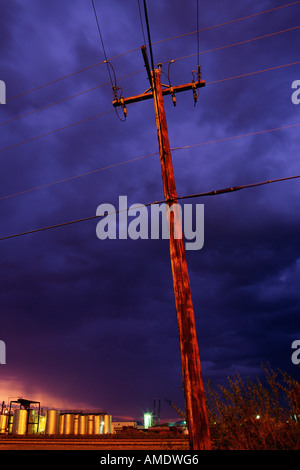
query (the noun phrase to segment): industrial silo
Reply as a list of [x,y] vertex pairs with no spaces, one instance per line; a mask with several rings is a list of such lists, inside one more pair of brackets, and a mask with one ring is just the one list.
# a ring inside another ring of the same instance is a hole
[[27,430],[27,420],[28,414],[27,410],[23,409],[18,409],[14,411],[14,416],[12,428],[12,434],[25,435]]
[[74,415],[69,413],[68,413],[64,415],[64,419],[63,434],[67,435],[69,434],[73,434],[74,426]]
[[101,416],[99,415],[94,415],[94,419],[93,434],[98,435],[100,434],[100,430]]
[[79,435],[83,435],[87,434],[87,416],[82,414],[83,415],[79,415],[78,426],[78,433]]
[[59,424],[59,412],[56,410],[47,410],[46,417],[46,424],[45,433],[49,435],[54,435],[58,434]]
[[11,434],[12,432],[13,422],[13,418],[14,418],[13,414],[9,414],[8,417],[8,433]]
[[73,430],[73,432],[76,436],[79,432],[79,414],[75,414],[74,417]]
[[37,432],[37,428],[38,416],[37,417],[36,412],[34,409],[30,409],[28,413],[28,422],[27,433],[30,434],[34,434]]
[[38,431],[36,431],[40,434],[44,434],[45,433],[46,423],[46,416],[43,415],[39,415],[37,418],[37,427]]
[[59,418],[59,434],[63,434],[64,430],[64,421],[65,415],[63,414],[61,414]]
[[103,434],[111,434],[112,416],[106,414],[103,416],[104,424]]
[[4,414],[3,414],[1,415],[0,416],[0,433],[2,434],[6,432],[7,431],[8,423],[8,415]]
[[94,430],[94,416],[93,414],[89,414],[88,416],[87,414],[87,434],[89,434],[89,435],[93,434]]

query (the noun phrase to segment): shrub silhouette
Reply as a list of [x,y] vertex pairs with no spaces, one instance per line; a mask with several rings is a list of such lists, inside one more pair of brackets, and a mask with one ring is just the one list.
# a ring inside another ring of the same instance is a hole
[[300,450],[300,433],[299,429],[300,411],[300,384],[286,373],[281,371],[275,372],[268,366],[262,366],[265,373],[265,384],[258,378],[254,381],[245,381],[238,375],[232,378],[228,378],[229,387],[221,386],[213,389],[212,384],[208,383],[206,389],[206,395],[213,448],[219,450]]

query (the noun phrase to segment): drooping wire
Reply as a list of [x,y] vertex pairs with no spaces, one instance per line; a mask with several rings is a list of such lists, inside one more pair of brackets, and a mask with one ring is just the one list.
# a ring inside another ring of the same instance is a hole
[[[118,92],[120,89],[117,85],[117,81],[115,72],[113,67],[109,60],[108,60],[101,31],[97,13],[94,2],[94,0],[91,0],[94,12],[98,30],[100,39],[102,46],[103,52],[105,59],[105,63],[106,63],[109,76],[112,88],[114,99],[120,100],[122,96],[118,96]],[[115,107],[115,111],[118,118],[123,122],[126,120],[126,115],[124,111],[124,118],[121,118],[116,108]]]
[[112,86],[113,86],[113,82],[111,72],[109,66],[108,59],[107,57],[103,39],[102,36],[99,22],[97,12],[95,7],[94,0],[91,0],[97,25],[98,30],[103,52],[105,58],[105,62],[107,65],[108,72]]
[[[252,18],[281,9],[295,5],[300,3],[300,0],[294,2],[283,5],[278,6],[271,9],[262,11],[251,15],[230,20],[226,22],[217,24],[203,28],[198,32],[201,32],[227,25],[246,20],[247,19]],[[29,93],[33,92],[42,88],[53,84],[59,81],[70,77],[74,75],[90,69],[105,62],[99,62],[76,71],[60,77],[51,81],[35,87],[35,88],[22,92],[14,96],[7,98],[7,101],[13,100]],[[164,42],[184,37],[195,34],[196,30],[191,32],[185,33],[154,42],[151,44],[154,45],[164,43]],[[121,57],[127,54],[140,50],[140,47],[135,48],[110,58],[110,60],[116,59]]]
[[163,70],[162,73],[167,77],[170,90],[170,91],[172,98],[173,105],[176,106],[176,99],[174,91],[171,83],[170,72],[170,68],[171,64],[175,62],[175,60],[173,59],[169,62],[168,67],[168,71],[166,74]]
[[146,40],[144,28],[143,24],[142,13],[141,9],[140,0],[136,0],[138,1],[138,5],[140,20],[142,32],[143,37],[144,41],[144,45],[146,45]]
[[[114,76],[114,84],[112,84],[113,94],[115,100],[121,101],[123,93],[123,89],[117,85],[117,81],[115,72],[113,67],[110,61],[106,60],[107,64],[111,67],[113,76]],[[115,110],[116,114],[120,121],[125,122],[127,117],[126,107],[123,107],[123,111],[124,117],[122,118],[119,114],[117,109],[115,106]]]

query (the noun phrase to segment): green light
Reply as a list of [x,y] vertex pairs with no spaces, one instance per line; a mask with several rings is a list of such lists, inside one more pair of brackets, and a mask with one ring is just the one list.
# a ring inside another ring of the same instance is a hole
[[152,425],[152,414],[150,413],[144,413],[144,428],[147,429]]

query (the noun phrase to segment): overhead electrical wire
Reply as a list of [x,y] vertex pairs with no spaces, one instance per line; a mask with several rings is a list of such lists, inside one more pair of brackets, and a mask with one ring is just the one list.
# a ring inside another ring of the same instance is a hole
[[144,27],[143,25],[142,12],[140,2],[140,0],[137,0],[138,4],[139,15],[140,19],[141,26],[143,39],[144,41],[144,45],[148,44],[147,43],[145,35]]
[[[50,107],[61,103],[65,101],[83,94],[109,84],[109,82],[105,82],[97,86],[62,99],[55,102],[32,111],[0,123],[0,126],[14,121]],[[265,38],[276,35],[291,31],[292,30],[299,29],[300,25],[294,27],[283,30],[266,35],[257,37],[231,44],[222,46],[212,49],[199,52],[199,54],[204,54],[221,50],[239,45],[248,43]],[[185,59],[190,58],[196,55],[198,56],[198,51],[195,55],[195,53],[177,58],[172,60],[173,62]],[[120,80],[141,72],[145,70],[141,69],[121,77],[118,79]],[[165,63],[169,63],[169,60],[162,62]],[[299,62],[294,62],[290,64],[293,65]],[[198,68],[199,66],[199,56],[198,58]],[[271,68],[264,70],[272,70]],[[274,70],[278,67],[274,67],[273,69]],[[242,75],[247,77],[247,74]]]
[[[237,42],[222,46],[210,49],[203,51],[200,52],[200,55],[208,53],[226,49],[232,47],[249,43],[255,41],[263,39],[274,36],[288,32],[299,29],[300,25],[299,25],[292,27],[282,30],[264,35]],[[174,59],[173,60],[177,61],[189,58],[194,57],[198,54],[196,53],[192,53],[194,54],[191,54]],[[162,63],[166,63],[170,61],[169,60],[167,60]]]
[[[47,82],[32,89],[25,91],[14,96],[6,99],[6,102],[13,100],[40,89],[53,84],[70,77],[82,72],[83,72],[100,65],[105,64],[105,61],[101,61],[83,68],[79,70],[72,72],[66,75],[60,77],[51,81]],[[109,61],[138,50],[140,50],[140,47],[138,47],[120,54],[109,59]]]
[[[240,186],[233,187],[201,193],[178,197],[178,200],[188,199],[192,198],[222,194],[272,183],[294,179],[300,177],[300,175],[295,175],[297,176],[288,177]],[[244,134],[237,136],[228,137],[207,142],[203,142],[198,144],[189,145],[184,147],[178,147],[170,150],[185,149],[211,143],[220,142],[248,136],[271,132],[292,127],[299,126],[300,124],[295,124],[246,134]],[[100,171],[134,161],[149,156],[157,154],[158,152],[133,159],[103,168],[83,173],[83,174],[64,179],[14,194],[15,195],[5,196],[0,199],[3,199],[38,189],[82,176]],[[0,238],[2,240],[19,236],[51,229],[84,221],[98,218],[98,216],[92,216],[46,227],[4,237]],[[296,29],[300,28],[300,26],[296,26],[288,29],[256,38],[254,38],[207,51],[200,52],[201,54],[214,51],[260,39]],[[13,145],[11,148],[36,139],[78,124],[112,112],[112,110],[107,112],[94,116],[50,132],[41,135],[23,142]],[[114,82],[111,73],[102,37],[94,1],[92,0],[96,20],[105,58],[105,62],[107,66],[112,87],[114,86]],[[146,21],[149,44],[152,70],[154,70],[154,63],[151,38],[146,4],[146,0],[144,0],[145,17]],[[199,41],[199,4],[197,0],[197,54],[196,54],[175,59],[178,60],[197,55],[198,59],[198,67],[200,54]],[[295,2],[258,13],[258,14],[251,15],[222,24],[226,24],[255,16],[281,8],[299,3],[300,2]],[[258,71],[242,75],[215,81],[210,83],[217,83],[223,81],[246,76],[253,74],[262,72],[262,71]],[[299,62],[295,62],[293,63],[267,69],[263,71],[271,70],[295,64]],[[37,89],[60,80],[67,77],[66,76],[35,88]],[[166,202],[164,200],[142,205],[145,206]],[[44,109],[65,100],[60,101],[39,109]],[[84,92],[82,92],[65,99],[68,99],[91,90],[91,89]],[[145,40],[143,28],[142,17],[141,22],[144,39]],[[138,0],[139,8],[141,18],[140,2]],[[156,87],[154,77],[154,93]],[[90,68],[99,64],[95,64],[85,69]],[[30,91],[22,93],[18,96],[28,93]],[[68,75],[69,76],[79,72],[78,71]],[[168,40],[168,39],[155,43],[155,44]],[[27,115],[32,113],[26,113],[23,117]],[[220,24],[213,27],[222,26]],[[0,150],[1,151],[8,149],[6,148]],[[186,33],[190,35],[194,33]],[[114,213],[120,212],[119,210]],[[94,89],[100,86],[92,88]],[[9,99],[14,99],[14,97]]]
[[278,6],[271,9],[266,10],[256,13],[242,17],[241,17],[224,22],[202,28],[191,32],[185,33],[167,38],[154,42],[153,41],[153,45],[155,45],[170,41],[171,40],[178,39],[187,36],[196,34],[213,29],[231,24],[242,21],[252,18],[281,9],[287,7],[294,6],[292,5],[300,4],[300,0],[287,4]]
[[[105,58],[105,62],[107,66],[108,73],[110,78],[111,85],[113,93],[114,99],[118,99],[117,92],[119,89],[117,86],[117,82],[115,72],[113,67],[107,57],[107,56],[102,35],[100,26],[98,16],[94,2],[94,0],[91,0],[97,25],[98,30],[103,52]],[[115,111],[117,116],[121,121],[125,121],[126,119],[126,115],[124,115],[124,119],[119,116],[117,108],[114,108]]]
[[[145,17],[147,31],[148,39],[148,44],[150,52],[150,56],[152,71],[154,72],[155,67],[154,64],[154,60],[152,44],[150,29],[149,19],[148,16],[147,5],[146,0],[143,0]],[[153,75],[154,83],[154,87],[156,90],[155,81],[155,75]]]
[[[78,121],[62,127],[34,137],[11,145],[7,147],[0,149],[0,152],[11,149],[20,145],[22,145],[38,139],[72,127],[76,125],[81,124],[88,121],[93,119],[113,112],[113,110],[109,110],[100,114]],[[290,66],[296,65],[300,63],[300,61],[297,61],[277,66],[256,71],[224,78],[216,80],[210,82],[206,82],[206,85],[210,85],[218,83],[224,82],[235,79],[242,78],[263,73],[270,71],[276,70]],[[88,92],[95,89],[94,88],[87,90],[80,93],[67,98],[65,100],[72,98],[80,94]],[[41,110],[45,108],[41,108],[28,113],[28,115]],[[13,118],[11,120],[1,123],[0,126],[8,123],[14,120]],[[27,115],[25,114],[24,116],[20,116],[15,119],[19,119]],[[57,103],[55,103],[48,105],[49,107]],[[132,73],[138,73],[144,70],[144,69],[137,72]],[[102,84],[98,86],[103,86]]]
[[[158,154],[155,153],[132,159],[125,162],[121,162],[111,166],[89,171],[78,175],[63,179],[43,185],[6,196],[0,197],[0,200],[9,198],[11,197],[29,192],[66,181],[78,178],[85,175],[94,173],[117,166],[121,165],[144,158],[148,156]],[[31,141],[51,134],[98,117],[108,114],[113,111],[108,111],[77,122],[35,137],[0,150],[0,152]],[[261,70],[240,75],[226,78],[205,83],[208,84],[212,84],[256,74],[300,63],[300,61]],[[2,123],[0,125],[2,125],[12,121],[31,114],[64,101],[88,92],[108,84],[109,83],[105,83],[84,91],[78,93],[59,101],[25,114]],[[195,144],[195,146],[202,145],[209,143],[219,142],[225,140],[230,140],[260,133],[270,132],[276,130],[282,129],[284,128],[297,126],[298,124],[269,130],[259,131],[256,133],[244,134],[239,136],[235,136],[208,142],[204,142],[199,144]],[[176,150],[190,148],[191,146],[172,148],[171,150]],[[130,74],[120,78],[124,78],[130,75],[141,72],[144,69]],[[198,23],[198,16],[199,12],[198,7],[198,0],[197,1],[197,25]],[[149,29],[149,43],[151,44],[150,31]],[[152,56],[152,64],[153,62],[153,54]],[[104,53],[106,57],[105,48]],[[294,2],[299,4],[300,2]],[[149,28],[149,22],[147,27]],[[197,32],[199,29],[197,26]],[[100,36],[101,38],[101,31]]]
[[249,133],[241,134],[233,136],[225,137],[195,144],[193,144],[181,147],[177,147],[172,150],[187,149],[202,146],[211,144],[216,143],[224,142],[228,141],[233,140],[260,135],[287,129],[299,127],[300,123],[294,123],[296,124],[292,124],[275,128],[258,131],[256,131]]
[[199,68],[200,64],[200,42],[199,19],[199,0],[196,0],[197,4],[197,9],[196,13],[197,19],[197,60],[197,65]]
[[24,144],[27,143],[34,141],[43,137],[48,136],[63,130],[68,129],[72,127],[89,121],[94,119],[114,112],[114,108],[110,110],[93,116],[81,120],[62,127],[45,133],[39,135],[25,140],[11,145],[7,147],[0,149],[0,152],[11,149]]
[[152,156],[159,154],[159,152],[154,152],[149,154],[137,157],[124,161],[113,164],[100,168],[93,170],[87,171],[83,173],[69,177],[64,178],[42,185],[31,188],[12,194],[0,197],[0,200],[3,200],[17,196],[23,195],[27,193],[52,186],[61,183],[66,182],[80,178],[89,175],[101,172],[137,161]]
[[[156,80],[156,76],[154,63],[154,59],[152,45],[149,20],[148,16],[146,0],[143,0],[144,4],[145,18],[147,30],[150,53],[152,73],[152,77],[149,77],[152,90],[153,90],[153,97],[156,104],[158,125],[160,129],[159,136],[160,134],[161,155],[160,157],[163,162],[164,167],[165,165],[165,159],[166,155],[165,144],[165,140],[164,135],[162,131],[161,121],[161,117],[158,102],[158,96]],[[169,182],[167,178],[166,183],[166,192],[168,195],[169,200],[172,196],[169,185]]]
[[[104,86],[112,84],[110,82],[106,82],[101,84],[83,91],[79,92],[57,101],[36,109],[27,113],[15,117],[1,123],[0,122],[0,126],[7,124],[22,118],[51,107],[79,96],[98,89]],[[144,71],[144,69],[140,69],[140,70],[133,72],[130,73],[119,78],[120,79],[118,80],[123,79],[142,72]]]
[[[300,178],[300,175],[295,175],[293,176],[280,178],[271,180],[267,180],[262,182],[254,183],[215,190],[210,191],[206,192],[198,193],[182,196],[177,197],[178,200],[182,200],[186,199],[197,198],[208,196],[213,196],[222,194],[235,192],[239,190],[247,189],[273,183],[286,181],[295,179]],[[61,227],[92,220],[98,219],[105,216],[94,215],[87,217],[73,220],[39,228],[26,231],[6,236],[0,238],[0,241],[10,239],[27,235]],[[141,205],[140,207],[148,207],[153,205],[162,204],[168,202],[165,200],[161,200]],[[110,215],[117,214],[121,212],[128,212],[130,208],[120,210],[111,212],[105,215]],[[139,208],[139,206],[135,206],[135,210]]]
[[[0,126],[10,123],[17,120],[48,108],[87,93],[93,91],[102,87],[110,84],[110,82],[106,82],[91,88],[67,97],[53,103],[51,103],[42,107],[29,112],[22,115],[17,116],[1,123],[0,122]],[[244,78],[248,76],[254,75],[287,67],[300,64],[300,61],[297,61],[289,63],[267,68],[256,71],[246,73],[229,77],[208,82],[206,82],[206,86],[209,85],[219,83],[230,80],[240,78]],[[139,70],[131,73],[121,77],[118,79],[120,80],[139,73],[144,72],[144,68]]]
[[[154,152],[141,156],[137,157],[121,162],[93,170],[87,171],[83,173],[69,177],[64,178],[42,185],[34,187],[21,191],[0,197],[0,200],[3,200],[22,195],[44,188],[49,187],[61,183],[77,179],[81,177],[111,169],[117,167],[153,156],[158,155],[160,152]],[[180,150],[184,150],[206,145],[248,137],[259,135],[286,129],[300,126],[300,122],[295,124],[289,125],[250,133],[237,135],[218,139],[206,141],[195,144],[188,145],[179,147],[174,147],[170,149],[172,152]]]
[[[199,32],[203,32],[211,29],[216,28],[227,25],[271,12],[277,10],[295,5],[300,4],[300,0],[294,2],[283,5],[278,6],[271,9],[266,10],[256,13],[242,17],[230,20],[229,21],[206,27],[199,30]],[[12,97],[7,98],[6,101],[12,100],[50,85],[79,73],[83,72],[101,64],[105,64],[105,61],[101,61],[65,75],[41,85],[31,89],[18,94]],[[152,45],[156,45],[161,43],[197,33],[197,31],[190,32],[160,40],[152,43]],[[133,52],[140,50],[140,47],[137,47],[109,58],[109,61],[116,59]]]
[[94,0],[91,0],[93,8],[96,21],[99,35],[101,44],[102,46],[103,52],[105,59],[105,63],[107,64],[107,68],[110,79],[112,85],[113,87],[113,81],[110,68],[109,67],[108,60],[105,48],[104,43],[102,36],[99,22],[97,12],[95,7]]
[[206,82],[206,85],[210,85],[227,81],[240,78],[243,78],[254,75],[270,71],[272,71],[291,66],[300,64],[300,61],[295,61],[297,62],[293,62],[272,67],[259,70],[229,77],[212,81],[208,82]]

